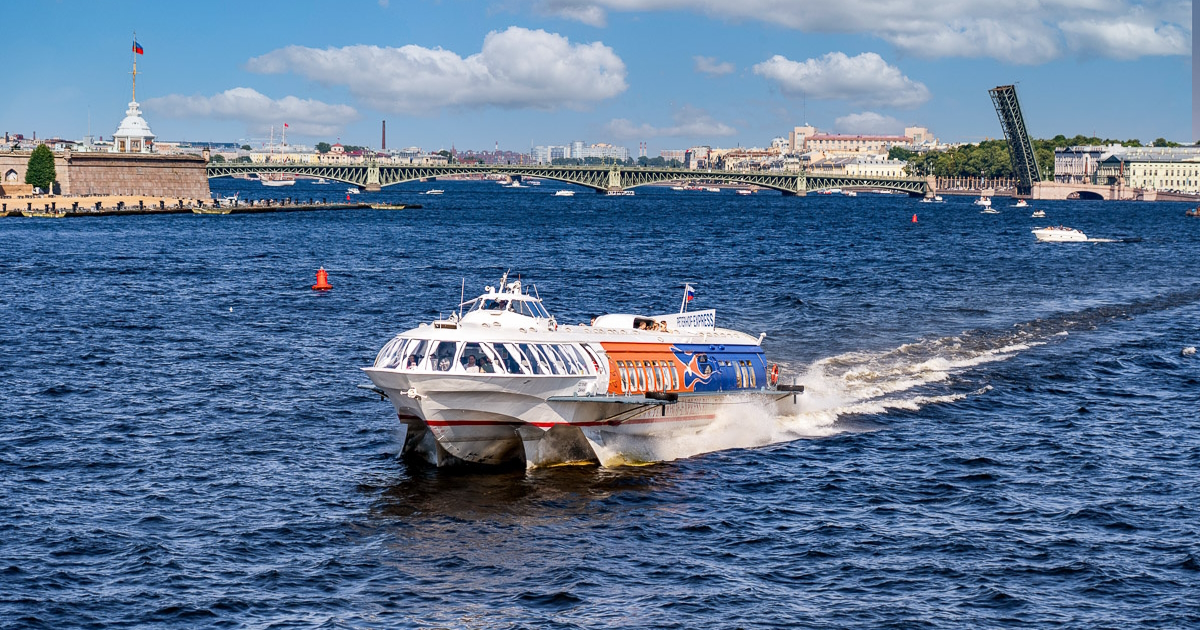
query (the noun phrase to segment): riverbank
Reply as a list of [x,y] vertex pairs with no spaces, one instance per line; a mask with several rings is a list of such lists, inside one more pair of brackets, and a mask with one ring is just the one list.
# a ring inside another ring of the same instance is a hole
[[155,214],[246,214],[357,209],[421,209],[419,204],[390,204],[385,208],[379,204],[338,202],[330,203],[315,200],[275,199],[225,202],[212,200],[167,198],[140,196],[42,196],[33,196],[0,198],[0,217],[50,217],[54,218],[145,215]]

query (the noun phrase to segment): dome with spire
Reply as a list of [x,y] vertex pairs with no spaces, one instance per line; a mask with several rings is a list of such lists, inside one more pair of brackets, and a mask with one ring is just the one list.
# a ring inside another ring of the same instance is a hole
[[122,153],[148,153],[152,152],[153,141],[155,137],[146,121],[142,116],[137,101],[131,101],[125,115],[113,137],[113,152]]

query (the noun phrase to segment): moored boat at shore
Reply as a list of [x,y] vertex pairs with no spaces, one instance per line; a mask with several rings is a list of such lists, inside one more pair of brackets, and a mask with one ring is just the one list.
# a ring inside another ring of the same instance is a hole
[[434,465],[526,463],[527,467],[586,462],[608,465],[661,459],[661,451],[715,423],[721,411],[795,405],[802,386],[777,386],[778,371],[765,362],[760,337],[715,327],[715,311],[686,311],[692,290],[688,285],[680,312],[661,315],[612,314],[596,317],[591,324],[561,325],[546,311],[540,298],[525,291],[520,281],[509,282],[506,275],[498,285],[460,306],[460,314],[403,332],[384,345],[372,366],[364,369],[376,390],[391,400],[405,431],[403,452],[417,454]]

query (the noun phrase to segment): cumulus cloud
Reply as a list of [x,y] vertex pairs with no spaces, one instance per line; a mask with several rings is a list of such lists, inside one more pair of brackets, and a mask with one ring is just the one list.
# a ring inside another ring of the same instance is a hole
[[715,58],[711,57],[695,56],[694,59],[695,65],[695,69],[699,72],[713,76],[720,76],[732,73],[735,69],[734,63],[728,62],[720,62]]
[[[557,0],[531,0],[542,12],[603,27],[609,12],[695,11],[723,20],[737,21],[756,20],[806,32],[870,34],[894,45],[904,54],[929,58],[952,57],[988,57],[1017,64],[1039,64],[1063,55],[1064,48],[1083,54],[1120,58],[1188,54],[1186,46],[1178,46],[1179,37],[1190,40],[1191,3],[1184,0],[1022,0],[1016,4],[987,0],[799,0]],[[1113,33],[1119,25],[1135,26],[1130,34]],[[1107,38],[1117,38],[1117,46],[1098,46]],[[1142,48],[1132,45],[1139,40],[1149,45]]]
[[840,52],[831,52],[818,59],[809,59],[802,62],[794,61],[778,55],[753,67],[755,73],[775,83],[785,95],[828,100],[844,100],[864,106],[887,106],[905,108],[917,107],[928,101],[931,95],[926,86],[903,75],[899,69],[886,63],[878,54],[869,52],[850,57]]
[[1156,25],[1131,21],[1115,21],[1084,20],[1065,22],[1059,24],[1072,48],[1088,54],[1105,56],[1117,59],[1135,59],[1142,56],[1157,55],[1180,55],[1189,54],[1191,47],[1189,33],[1176,25]]
[[381,111],[428,115],[444,107],[483,107],[526,108],[550,110],[562,107],[581,109],[603,99],[614,97],[627,89],[625,64],[611,48],[600,43],[573,44],[566,37],[540,30],[512,27],[486,35],[480,52],[464,58],[448,50],[408,45],[398,48],[361,45],[320,49],[292,45],[248,60],[247,66],[250,71],[269,74],[295,73],[327,86],[344,85],[356,98]]
[[237,87],[212,96],[195,96],[173,95],[149,99],[144,103],[147,110],[169,117],[180,118],[209,118],[238,120],[246,124],[249,130],[256,133],[266,131],[273,125],[278,128],[286,121],[290,131],[301,135],[324,136],[332,135],[341,130],[345,124],[358,119],[359,115],[352,106],[337,104],[328,104],[320,101],[289,96],[279,99],[273,99],[248,87]]
[[621,118],[611,120],[607,126],[608,132],[613,136],[624,139],[645,139],[659,137],[687,137],[692,138],[725,137],[735,135],[737,132],[735,128],[715,120],[702,110],[685,106],[673,114],[674,126],[657,127],[646,123],[636,124],[629,120]]
[[841,133],[863,135],[896,135],[900,133],[904,125],[896,118],[869,111],[846,115],[835,119],[835,130]]

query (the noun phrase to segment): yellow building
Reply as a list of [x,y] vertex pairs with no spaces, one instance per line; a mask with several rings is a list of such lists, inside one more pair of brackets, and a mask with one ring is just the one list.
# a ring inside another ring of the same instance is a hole
[[1101,161],[1096,173],[1095,184],[1122,184],[1127,187],[1151,190],[1200,194],[1200,148],[1190,147],[1167,148],[1153,147],[1138,147],[1113,154]]

